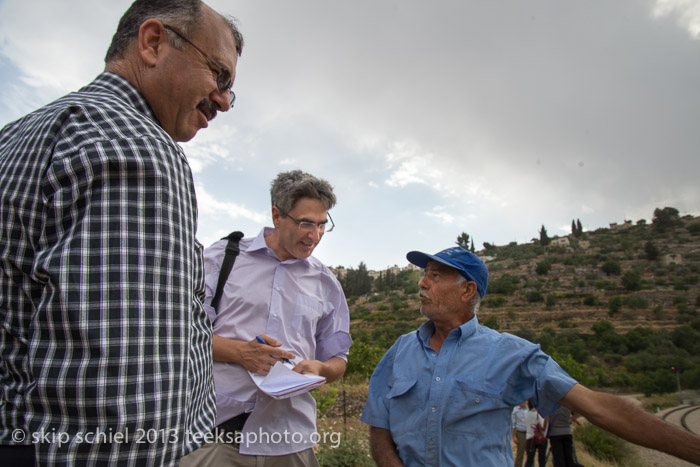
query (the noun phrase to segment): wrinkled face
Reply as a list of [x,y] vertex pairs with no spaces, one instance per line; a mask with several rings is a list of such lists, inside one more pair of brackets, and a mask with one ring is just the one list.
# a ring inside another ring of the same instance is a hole
[[448,266],[430,259],[425,269],[423,278],[419,282],[420,291],[419,296],[421,303],[421,314],[432,320],[445,320],[459,313],[464,307],[461,298],[464,293],[464,286],[465,282],[458,284],[458,280],[460,275],[456,270]]
[[276,253],[281,260],[298,259],[306,258],[311,255],[323,236],[321,229],[317,228],[307,231],[300,229],[297,221],[308,222],[319,224],[327,222],[327,210],[325,205],[321,200],[310,198],[300,198],[287,216],[282,217],[277,208],[273,205],[273,220],[278,237],[278,247]]
[[[235,79],[235,70],[237,62],[236,44],[232,34],[225,22],[212,11],[205,7],[202,25],[187,38],[194,46],[185,42],[180,50],[169,45],[168,58],[159,70],[160,89],[155,98],[149,101],[163,129],[177,141],[183,142],[192,139],[199,130],[208,126],[208,122],[213,119],[218,111],[228,111],[230,107],[230,94],[228,90],[221,92],[217,84],[217,78],[221,70],[211,60],[230,70],[232,80]],[[164,33],[174,35],[172,31],[164,29]]]

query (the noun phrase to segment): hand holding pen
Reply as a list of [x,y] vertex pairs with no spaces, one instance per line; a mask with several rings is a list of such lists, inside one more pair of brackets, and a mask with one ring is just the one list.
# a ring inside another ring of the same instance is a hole
[[280,348],[282,343],[275,339],[264,335],[259,335],[253,340],[249,342],[250,346],[254,347],[256,354],[256,363],[255,367],[252,371],[258,374],[266,375],[275,363],[279,361],[289,361],[295,358],[294,354]]

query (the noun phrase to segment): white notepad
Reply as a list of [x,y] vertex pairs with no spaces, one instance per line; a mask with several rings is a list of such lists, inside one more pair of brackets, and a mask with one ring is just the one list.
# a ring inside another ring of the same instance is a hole
[[278,362],[271,368],[267,376],[260,375],[250,372],[249,373],[258,388],[268,395],[276,399],[283,399],[305,393],[325,383],[327,378],[311,374],[303,374],[292,371],[293,364]]

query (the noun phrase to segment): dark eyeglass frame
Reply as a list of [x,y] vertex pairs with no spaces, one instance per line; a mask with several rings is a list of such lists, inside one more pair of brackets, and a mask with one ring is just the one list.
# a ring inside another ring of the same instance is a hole
[[[302,229],[302,224],[313,226],[308,228],[309,231],[312,228],[316,228],[323,233],[327,233],[332,231],[336,227],[329,213],[327,213],[328,220],[327,222],[315,223],[310,221],[302,220],[297,219],[287,213],[284,217],[288,217],[295,222],[300,230],[308,230],[303,228]],[[331,223],[331,227],[327,230],[326,227],[328,221]]]
[[184,35],[171,26],[167,25],[162,25],[165,29],[172,32],[191,46],[197,51],[213,66],[214,70],[217,74],[216,80],[218,89],[221,93],[230,92],[230,107],[233,108],[236,97],[235,93],[231,89],[233,84],[231,72],[224,66],[212,58],[202,50]]

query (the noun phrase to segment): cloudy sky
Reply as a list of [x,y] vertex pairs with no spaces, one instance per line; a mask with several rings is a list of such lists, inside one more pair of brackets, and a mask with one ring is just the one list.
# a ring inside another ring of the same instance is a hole
[[[675,206],[682,214],[700,215],[700,0],[589,0],[585,1],[367,0],[211,0],[212,7],[236,17],[246,41],[234,88],[238,97],[235,109],[222,115],[184,147],[194,171],[200,210],[198,237],[206,246],[235,228],[251,236],[270,223],[269,184],[278,172],[299,168],[331,181],[340,201],[331,212],[338,228],[325,236],[315,255],[330,266],[356,267],[363,260],[371,270],[406,264],[405,252],[416,249],[433,253],[453,245],[461,231],[472,235],[478,250],[484,241],[498,245],[529,242],[544,224],[550,236],[569,234],[572,219],[579,219],[588,231],[616,222],[651,218],[655,207]],[[122,0],[0,0],[0,126],[91,81],[104,68],[103,58],[119,18],[131,2]]]

